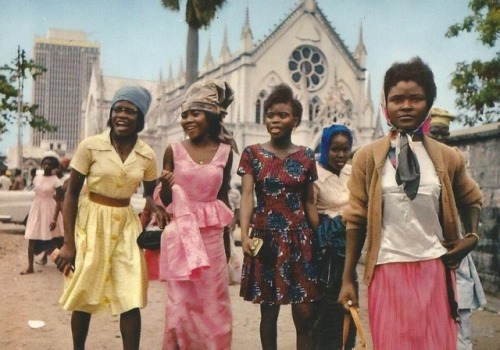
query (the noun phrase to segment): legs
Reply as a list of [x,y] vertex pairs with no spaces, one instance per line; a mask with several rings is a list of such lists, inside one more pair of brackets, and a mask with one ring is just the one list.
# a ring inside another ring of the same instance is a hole
[[33,265],[34,261],[35,241],[31,239],[29,239],[28,246],[28,268],[20,273],[21,275],[33,273],[34,271],[34,267]]
[[[120,329],[122,337],[124,350],[138,350],[139,348],[141,325],[141,317],[139,308],[136,308],[120,314]],[[79,311],[73,311],[71,321],[71,326],[73,337],[73,346],[74,350],[84,350],[90,322],[91,318],[91,314]]]
[[277,350],[277,323],[280,307],[279,305],[271,305],[261,304],[260,306],[261,314],[260,333],[262,349],[265,350]]
[[91,314],[85,312],[77,311],[73,311],[71,321],[71,326],[73,338],[73,346],[74,350],[85,350],[85,344],[88,333],[91,316]]
[[292,314],[296,330],[297,338],[297,349],[303,350],[304,349],[313,349],[314,344],[313,339],[314,310],[314,303],[301,303],[299,304],[292,304]]
[[141,327],[141,317],[139,308],[136,308],[123,313],[120,316],[120,329],[122,337],[124,350],[139,350]]

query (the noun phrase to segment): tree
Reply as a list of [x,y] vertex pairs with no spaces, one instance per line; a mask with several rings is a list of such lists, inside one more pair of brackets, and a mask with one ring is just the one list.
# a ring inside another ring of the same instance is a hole
[[[7,124],[13,124],[16,120],[23,125],[28,124],[33,128],[42,131],[51,132],[57,130],[56,126],[49,124],[45,118],[37,113],[38,105],[34,104],[28,104],[22,100],[23,93],[24,81],[29,75],[35,80],[39,75],[43,74],[46,70],[43,66],[38,65],[31,59],[27,61],[24,49],[18,49],[18,55],[12,62],[10,66],[6,64],[0,67],[1,74],[0,75],[0,135],[7,132]],[[21,117],[21,120],[17,119]]]
[[[186,51],[186,82],[185,87],[186,89],[197,80],[198,76],[199,39],[199,29],[208,27],[215,16],[217,9],[222,7],[226,0],[186,0],[186,12],[185,19],[188,26],[188,31]],[[166,8],[175,11],[180,11],[180,0],[162,0],[162,5]]]
[[[455,90],[458,96],[455,102],[459,110],[457,116],[459,121],[466,125],[472,126],[480,122],[489,123],[500,120],[500,50],[493,59],[489,61],[474,60],[470,63],[460,61],[456,65],[456,70],[452,76],[451,85]],[[463,22],[450,26],[446,34],[447,37],[456,37],[463,31],[469,32],[474,31],[478,33],[480,41],[488,47],[494,48],[500,32],[500,8],[498,0],[470,0],[469,7],[472,11],[472,15],[465,17]]]

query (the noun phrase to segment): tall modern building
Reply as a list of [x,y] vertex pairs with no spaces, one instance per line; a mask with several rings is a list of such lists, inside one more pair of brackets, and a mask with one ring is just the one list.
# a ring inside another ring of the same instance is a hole
[[58,131],[51,133],[44,133],[31,129],[31,145],[47,149],[51,149],[60,153],[72,153],[80,141],[82,124],[81,119],[81,113],[82,103],[87,95],[93,64],[99,64],[100,54],[100,46],[98,42],[92,42],[87,40],[86,32],[49,29],[46,37],[35,37],[34,46],[34,61],[48,70],[36,79],[33,85],[33,103],[39,106],[38,112],[42,115],[52,124],[58,126]]

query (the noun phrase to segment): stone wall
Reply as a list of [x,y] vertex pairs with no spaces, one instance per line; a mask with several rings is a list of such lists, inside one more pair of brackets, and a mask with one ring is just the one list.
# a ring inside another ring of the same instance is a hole
[[484,196],[484,202],[482,210],[479,231],[481,238],[478,246],[472,255],[485,291],[493,295],[500,296],[500,194],[500,122],[461,130],[452,133],[446,142],[451,146],[456,146],[466,155],[468,171],[480,186]]

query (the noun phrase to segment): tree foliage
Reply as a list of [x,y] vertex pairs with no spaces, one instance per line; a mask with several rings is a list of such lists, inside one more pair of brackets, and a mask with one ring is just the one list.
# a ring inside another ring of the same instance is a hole
[[[19,113],[19,102],[18,95],[22,89],[24,80],[30,76],[35,79],[46,71],[44,67],[35,63],[32,59],[27,60],[26,55],[24,50],[19,49],[17,57],[12,61],[10,65],[6,64],[0,67],[0,135],[6,132],[8,124],[13,124],[18,121]],[[29,104],[21,100],[22,114],[22,125],[28,124],[33,128],[41,131],[52,132],[57,130],[56,126],[52,125],[41,115],[37,114],[38,105],[34,104]]]
[[[457,62],[455,71],[452,76],[451,85],[455,90],[458,96],[455,102],[458,109],[458,120],[464,124],[472,126],[478,123],[490,123],[500,120],[500,51],[497,51],[493,59],[489,61],[474,60],[470,62]],[[500,32],[500,5],[498,0],[471,0],[469,4],[472,14],[464,18],[462,23],[455,24],[449,27],[446,37],[456,37],[462,32],[477,32],[481,43],[489,47],[498,49],[495,45]]]
[[[199,50],[198,33],[199,29],[208,27],[213,19],[215,18],[216,11],[222,7],[226,0],[186,0],[185,20],[188,25],[188,34],[186,50],[186,90],[198,77],[198,62]],[[162,5],[166,8],[175,11],[180,11],[180,0],[162,0]]]

